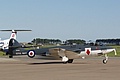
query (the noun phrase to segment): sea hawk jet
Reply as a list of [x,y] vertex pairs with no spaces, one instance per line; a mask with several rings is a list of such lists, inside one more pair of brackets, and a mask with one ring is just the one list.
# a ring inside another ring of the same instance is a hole
[[[66,45],[62,46],[58,46],[45,48],[34,49],[26,50],[28,57],[32,58],[36,56],[35,55],[47,56],[56,58],[57,59],[61,59],[63,63],[72,63],[74,59],[80,58],[100,56],[104,55],[105,58],[103,59],[103,63],[106,64],[108,60],[108,58],[107,54],[108,54],[113,51],[115,52],[115,55],[117,55],[116,51],[115,49],[108,46],[99,46],[83,45]],[[15,54],[14,51],[15,50],[19,48],[23,48],[19,43],[19,42],[14,39],[10,39],[9,44],[8,54],[11,56],[13,56]]]
[[106,64],[108,60],[108,58],[107,54],[113,51],[115,52],[115,55],[117,55],[117,54],[115,49],[108,46],[97,46],[83,45],[70,45],[66,46],[60,46],[45,48],[37,49],[29,50],[27,53],[27,55],[31,58],[32,58],[36,55],[44,55],[54,57],[58,59],[60,59],[65,63],[72,63],[74,59],[80,58],[91,57],[96,56],[100,56],[104,55],[105,59],[103,59],[103,63]]

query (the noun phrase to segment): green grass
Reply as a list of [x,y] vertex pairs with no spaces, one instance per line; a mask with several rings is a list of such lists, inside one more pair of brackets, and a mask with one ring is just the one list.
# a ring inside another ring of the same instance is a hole
[[4,56],[5,53],[1,51],[0,52],[0,56]]
[[115,54],[116,53],[112,52],[107,55],[111,57],[116,57],[120,57],[120,46],[111,46],[111,47],[116,49],[117,55],[115,56]]

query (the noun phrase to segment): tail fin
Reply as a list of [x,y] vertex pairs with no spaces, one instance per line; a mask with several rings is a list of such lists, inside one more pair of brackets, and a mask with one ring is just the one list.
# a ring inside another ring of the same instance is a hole
[[11,40],[10,38],[9,44],[9,48],[7,53],[5,53],[9,55],[9,58],[12,58],[14,53],[14,50],[21,47],[21,44],[19,42],[12,38]]
[[12,30],[12,35],[11,33],[10,39],[16,39],[17,32],[14,30]]

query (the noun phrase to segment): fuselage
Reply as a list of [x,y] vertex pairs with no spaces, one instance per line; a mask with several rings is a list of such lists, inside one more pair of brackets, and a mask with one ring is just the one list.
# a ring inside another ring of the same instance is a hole
[[[57,46],[48,48],[44,48],[36,49],[34,51],[36,55],[46,55],[46,53],[50,55],[55,54],[59,55],[58,54],[59,49],[64,49],[64,51],[65,49],[64,54],[66,54],[68,50],[69,52],[67,53],[75,53],[75,55],[76,53],[75,58],[83,57],[96,56],[100,56],[107,53],[114,51],[115,49],[112,48],[108,46],[97,46],[83,45],[70,45],[72,46],[68,45],[69,46]],[[54,55],[53,56],[54,58]]]
[[7,40],[1,40],[0,43],[0,49],[3,50],[8,49],[8,47],[10,39],[5,39]]

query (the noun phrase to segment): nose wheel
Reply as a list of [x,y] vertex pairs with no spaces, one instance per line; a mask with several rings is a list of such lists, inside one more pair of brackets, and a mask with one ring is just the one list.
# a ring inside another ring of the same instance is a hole
[[103,63],[106,64],[108,61],[108,57],[106,53],[105,55],[105,59],[103,59]]
[[103,63],[106,64],[107,62],[107,60],[105,59],[103,59]]

